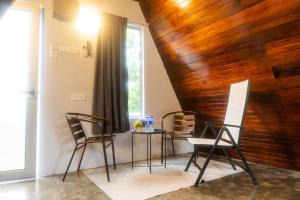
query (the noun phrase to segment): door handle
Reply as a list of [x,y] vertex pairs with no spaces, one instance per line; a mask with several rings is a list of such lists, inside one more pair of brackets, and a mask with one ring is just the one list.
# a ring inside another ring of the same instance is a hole
[[27,94],[30,96],[32,96],[32,97],[37,95],[38,93],[38,92],[32,89],[32,90],[27,91],[23,91],[20,93]]

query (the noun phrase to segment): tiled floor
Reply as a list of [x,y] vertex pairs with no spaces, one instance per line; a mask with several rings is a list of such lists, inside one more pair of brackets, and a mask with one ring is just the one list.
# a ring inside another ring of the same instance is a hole
[[[160,196],[152,198],[154,200],[185,200],[189,199],[210,200],[221,200],[228,199],[232,200],[236,199],[241,200],[263,199],[268,200],[300,200],[300,172],[291,171],[287,170],[274,168],[256,164],[252,164],[251,166],[259,182],[259,186],[253,186],[248,174],[244,172],[201,184],[199,187],[191,187],[173,192]],[[10,184],[0,185],[0,199],[7,200],[26,200],[36,199],[45,200],[83,200],[87,199],[91,200],[106,199],[110,198],[104,193],[85,176],[81,173],[72,173],[74,174],[69,174],[65,182],[61,182],[61,176],[53,176],[41,178],[40,180],[23,182]]]
[[56,200],[95,200],[110,199],[95,185],[82,173],[72,173],[74,174],[69,174],[65,182],[61,182],[62,176],[54,176],[44,177],[39,180],[35,181],[29,181],[17,183],[8,184],[4,185],[0,185],[0,200]]

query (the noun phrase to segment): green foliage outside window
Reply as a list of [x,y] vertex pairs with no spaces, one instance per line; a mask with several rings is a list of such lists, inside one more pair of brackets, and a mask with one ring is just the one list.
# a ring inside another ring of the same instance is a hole
[[131,117],[135,116],[137,117],[141,116],[142,108],[142,98],[141,91],[142,93],[141,87],[142,87],[141,83],[141,79],[142,53],[141,44],[142,40],[141,35],[141,31],[140,29],[132,28],[129,26],[127,30],[127,48],[126,52],[127,58],[128,78],[128,82],[129,96],[128,103],[129,113]]

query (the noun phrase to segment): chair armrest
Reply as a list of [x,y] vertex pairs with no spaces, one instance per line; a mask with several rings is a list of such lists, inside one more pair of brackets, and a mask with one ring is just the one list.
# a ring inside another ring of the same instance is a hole
[[76,118],[80,121],[93,123],[97,123],[97,121],[96,120],[92,120],[86,119]]
[[230,131],[226,128],[231,127],[233,127],[242,129],[244,127],[235,125],[221,123],[217,122],[208,121],[200,120],[201,121],[205,123],[205,128],[204,128],[200,137],[200,138],[204,138],[205,137],[208,130],[208,128],[209,130],[210,128],[216,138],[218,135],[216,128],[216,126],[219,126],[220,130],[221,130],[225,131],[223,130]]
[[103,121],[111,121],[105,118],[91,115],[87,114],[79,113],[66,113],[66,115],[73,115],[77,117],[77,119],[83,119],[78,117],[84,117],[92,119],[92,120],[95,119]]
[[161,120],[162,119],[170,115],[179,113],[188,114],[189,113],[190,114],[194,114],[196,116],[199,114],[193,111],[187,111],[183,110],[185,111],[177,111],[168,113],[163,116],[162,116]]
[[217,125],[215,126],[229,127],[242,128],[240,129],[244,128],[241,126],[229,124],[226,124],[218,122],[213,122],[211,121],[199,120],[205,123],[207,125],[211,125],[213,126]]
[[[111,121],[107,119],[90,115],[86,114],[76,113],[68,113],[65,115],[72,115],[68,117],[71,119],[72,118],[79,120],[81,122],[86,122],[90,123],[95,124],[104,131],[107,130],[107,125],[108,127],[109,132],[112,136],[112,132]],[[101,135],[102,135],[105,133],[103,132]]]

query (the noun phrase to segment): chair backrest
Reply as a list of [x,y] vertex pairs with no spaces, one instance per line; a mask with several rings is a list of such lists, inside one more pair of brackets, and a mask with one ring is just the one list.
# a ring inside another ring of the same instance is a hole
[[183,134],[194,134],[195,125],[196,121],[196,113],[195,113],[191,111],[184,111],[180,112],[174,113],[174,124],[173,129],[174,133],[178,135]]
[[[237,83],[231,85],[228,103],[225,117],[224,124],[228,124],[240,126],[243,126],[244,120],[246,113],[248,100],[250,89],[250,80],[246,80],[241,82]],[[235,143],[239,144],[240,140],[241,129],[240,128],[232,127],[227,127],[230,132],[235,142]],[[222,138],[230,141],[228,134],[224,133],[222,137]]]
[[67,113],[66,116],[67,121],[69,125],[71,132],[76,143],[77,143],[77,141],[83,138],[86,138],[86,135],[82,126],[81,122],[76,114],[71,113]]

